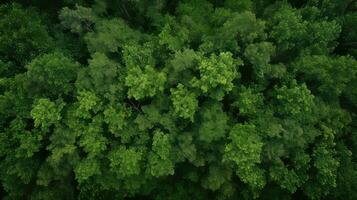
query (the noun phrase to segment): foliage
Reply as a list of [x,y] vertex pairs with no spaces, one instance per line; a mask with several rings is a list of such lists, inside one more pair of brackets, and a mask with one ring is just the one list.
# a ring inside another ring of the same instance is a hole
[[357,111],[356,12],[357,4],[351,0],[222,0],[157,0],[153,1],[135,0],[68,0],[62,1],[17,0],[0,2],[0,199],[58,200],[65,199],[151,199],[159,200],[206,199],[357,199]]
[[186,119],[190,119],[192,121],[194,120],[194,116],[195,112],[197,109],[198,105],[198,101],[194,93],[187,90],[184,85],[180,84],[179,84],[176,89],[171,89],[172,101],[174,109],[175,114],[176,114],[181,117]]
[[33,9],[26,9],[17,4],[5,4],[0,7],[0,15],[2,16],[0,22],[0,60],[7,62],[11,62],[16,63],[11,72],[13,74],[17,72],[23,72],[24,65],[32,59],[41,54],[47,52],[51,48],[52,40],[47,30],[47,28],[41,20],[39,14]]

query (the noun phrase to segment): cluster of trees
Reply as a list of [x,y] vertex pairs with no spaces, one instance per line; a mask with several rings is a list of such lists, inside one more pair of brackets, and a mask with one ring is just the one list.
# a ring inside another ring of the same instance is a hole
[[120,0],[65,0],[61,1],[13,0],[0,4],[0,196],[4,199],[54,200],[61,199],[151,199],[155,200],[216,199],[357,199],[357,2],[353,0]]

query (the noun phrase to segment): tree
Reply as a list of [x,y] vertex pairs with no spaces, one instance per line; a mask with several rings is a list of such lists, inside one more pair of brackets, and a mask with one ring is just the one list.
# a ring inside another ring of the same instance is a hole
[[70,0],[48,3],[36,0],[28,1],[16,0],[17,3],[0,2],[0,199],[58,200],[63,199],[153,199],[157,200],[208,199],[228,200],[233,199],[356,199],[357,139],[357,77],[355,16],[356,4],[353,0],[223,0],[156,0],[152,1],[136,0]]
[[35,10],[30,8],[23,8],[18,4],[14,3],[12,4],[5,4],[1,5],[0,10],[1,19],[0,22],[0,60],[7,62],[14,63],[10,70],[9,68],[11,74],[15,74],[24,71],[22,67],[38,55],[49,51],[52,47],[53,39],[49,36],[47,28],[41,20],[41,18]]

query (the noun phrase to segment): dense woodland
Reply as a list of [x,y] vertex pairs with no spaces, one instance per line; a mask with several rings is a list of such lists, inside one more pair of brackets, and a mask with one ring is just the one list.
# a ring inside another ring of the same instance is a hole
[[357,200],[357,1],[351,0],[49,0],[2,0],[0,4],[0,198],[6,200],[101,200],[144,200],[216,200],[260,199],[265,200],[312,199]]

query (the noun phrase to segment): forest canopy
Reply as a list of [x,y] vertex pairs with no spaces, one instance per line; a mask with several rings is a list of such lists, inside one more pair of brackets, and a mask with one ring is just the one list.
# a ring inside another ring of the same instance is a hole
[[357,200],[357,1],[351,0],[85,0],[42,1],[38,0],[9,0],[0,2],[0,198],[6,200],[92,200],[129,199],[167,200],[300,199],[316,199]]

